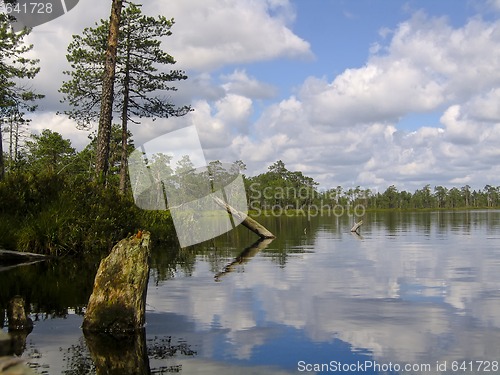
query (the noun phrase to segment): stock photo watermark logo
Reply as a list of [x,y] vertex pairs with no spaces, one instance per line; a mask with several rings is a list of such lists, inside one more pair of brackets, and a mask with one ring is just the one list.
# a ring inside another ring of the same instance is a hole
[[16,32],[20,31],[24,28],[32,28],[51,21],[65,14],[75,7],[79,2],[79,0],[44,0],[40,1],[34,0],[0,0],[0,12],[9,16],[13,28]]
[[271,217],[306,217],[308,221],[316,217],[334,217],[339,218],[344,216],[358,218],[362,218],[366,212],[366,206],[359,202],[368,199],[364,194],[356,194],[358,196],[341,199],[339,190],[333,190],[326,192],[317,191],[309,186],[304,186],[296,187],[264,186],[259,182],[254,182],[249,185],[248,199],[249,201],[248,207],[256,216]]
[[[165,134],[150,141],[133,151],[128,160],[129,173],[135,204],[144,210],[170,210],[179,242],[181,247],[187,247],[216,237],[233,229],[245,219],[248,211],[245,189],[238,165],[218,162],[207,164],[195,126],[191,126]],[[237,214],[228,213],[228,206]]]

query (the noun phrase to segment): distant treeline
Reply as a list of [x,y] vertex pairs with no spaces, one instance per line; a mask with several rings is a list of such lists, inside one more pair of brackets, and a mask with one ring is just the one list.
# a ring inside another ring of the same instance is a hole
[[361,205],[366,209],[446,209],[469,208],[493,208],[500,207],[500,186],[487,185],[482,189],[472,189],[469,185],[449,188],[442,186],[432,186],[428,184],[412,193],[404,190],[400,191],[393,185],[389,186],[384,192],[377,192],[359,187],[344,188],[340,186],[326,190],[318,189],[318,183],[310,177],[305,176],[300,172],[293,172],[288,170],[280,159],[270,166],[266,172],[257,176],[245,178],[246,188],[250,208],[260,210],[278,207],[289,209],[299,209],[309,206],[334,208],[337,204],[343,207]]
[[[40,135],[31,135],[16,154],[4,153],[6,165],[4,178],[0,180],[0,225],[2,232],[0,239],[0,248],[15,249],[57,255],[94,253],[108,250],[120,239],[140,229],[149,229],[153,234],[156,242],[176,244],[176,234],[169,211],[141,209],[135,205],[130,185],[126,186],[125,193],[120,190],[121,129],[117,126],[113,128],[109,171],[106,187],[99,183],[95,176],[96,141],[93,137],[86,148],[78,152],[72,147],[71,142],[56,132],[45,130]],[[269,166],[267,172],[257,176],[244,178],[249,208],[254,211],[273,210],[278,214],[288,210],[327,209],[338,213],[350,207],[362,206],[362,210],[377,209],[423,209],[500,207],[500,187],[486,186],[482,189],[472,190],[468,185],[458,188],[432,187],[427,185],[413,193],[398,190],[395,186],[391,186],[381,193],[358,187],[346,189],[339,187],[322,191],[316,181],[300,172],[289,171],[281,160]],[[149,162],[154,166],[156,162],[159,166],[151,169],[172,179],[172,183],[180,183],[179,177],[186,181],[182,186],[201,194],[197,189],[203,174],[189,182],[196,169],[187,156],[170,166],[171,157],[159,154],[153,156]],[[209,162],[211,177],[218,176],[219,185],[227,171],[219,161]],[[246,167],[242,161],[237,161],[230,165],[230,170],[244,171]],[[133,143],[129,141],[129,154],[134,148]],[[167,188],[168,180],[162,180],[163,186]],[[182,195],[181,200],[189,201]]]

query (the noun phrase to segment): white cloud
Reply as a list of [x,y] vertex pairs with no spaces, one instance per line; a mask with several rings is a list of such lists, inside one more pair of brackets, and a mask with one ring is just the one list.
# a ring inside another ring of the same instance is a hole
[[[288,166],[301,165],[304,172],[310,171],[315,178],[328,186],[355,184],[370,184],[382,189],[391,184],[412,190],[427,184],[455,184],[461,181],[473,182],[481,187],[488,181],[494,181],[495,159],[500,153],[498,143],[500,84],[500,22],[487,22],[477,18],[470,19],[463,27],[453,28],[445,18],[430,18],[422,13],[418,13],[397,27],[387,45],[379,54],[371,56],[364,67],[347,69],[329,82],[324,78],[309,77],[295,95],[269,107],[255,124],[257,139],[249,140],[257,151],[262,147],[261,138],[277,136],[290,139],[289,143],[274,146],[274,152],[267,152],[268,164],[282,158]],[[424,126],[410,133],[397,129],[399,119],[409,114],[430,112],[441,113],[441,121],[432,127]]]
[[246,132],[252,111],[252,100],[246,97],[234,94],[229,94],[214,104],[218,111],[217,116],[226,126],[228,126],[241,132]]
[[82,130],[77,129],[75,122],[62,115],[58,115],[53,112],[35,112],[26,117],[31,119],[30,127],[31,133],[40,134],[44,129],[49,128],[53,131],[61,134],[63,138],[70,139],[74,148],[78,151],[82,150],[89,142],[89,137],[90,131]]
[[468,121],[465,119],[461,118],[461,107],[458,105],[453,105],[446,110],[440,120],[445,127],[447,139],[456,144],[475,144],[481,141],[480,137],[482,133],[479,130],[479,124]]
[[440,89],[434,82],[426,82],[419,71],[408,61],[402,60],[384,61],[384,64],[369,64],[365,67],[360,69],[349,69],[340,75],[331,83],[313,78],[308,79],[304,84],[300,93],[300,97],[307,105],[312,121],[326,125],[335,126],[349,126],[381,121],[397,121],[400,117],[409,112],[430,110],[439,105],[442,100]]
[[294,34],[287,24],[294,18],[292,5],[289,1],[235,0],[186,0],[179,2],[164,3],[159,1],[145,7],[152,10],[152,14],[160,13],[175,18],[176,24],[173,29],[174,35],[170,38],[168,46],[172,54],[178,60],[178,65],[184,69],[192,69],[203,71],[215,69],[228,64],[239,64],[274,59],[279,57],[296,58],[310,58],[311,54],[309,43]]
[[407,22],[402,24],[397,31],[389,47],[389,57],[410,59],[425,75],[428,79],[440,84],[448,100],[462,100],[481,91],[490,89],[497,86],[500,82],[500,73],[497,68],[500,55],[498,48],[500,41],[500,22],[487,22],[479,18],[471,18],[462,28],[452,28],[445,18],[428,18],[423,13],[418,13]]
[[235,70],[233,73],[221,76],[222,80],[226,82],[222,86],[226,91],[237,94],[253,98],[266,99],[274,97],[276,94],[277,89],[273,86],[264,82],[261,82],[252,77],[248,76],[245,70]]
[[396,121],[401,117],[412,112],[424,112],[438,109],[443,105],[454,101],[467,100],[472,95],[495,89],[500,83],[500,71],[499,67],[500,55],[500,22],[490,23],[477,19],[470,20],[463,28],[453,29],[444,18],[429,18],[421,13],[416,13],[410,20],[399,25],[385,50],[379,46],[374,50],[380,53],[371,56],[366,65],[360,68],[347,69],[331,82],[311,77],[302,86],[300,98],[309,105],[311,119],[316,122],[333,126],[351,126],[356,124],[380,121]]
[[494,10],[500,12],[500,0],[487,0],[488,5]]
[[500,88],[495,88],[487,92],[474,97],[465,105],[465,109],[470,117],[477,121],[496,123],[500,123],[500,106],[497,104],[500,103]]

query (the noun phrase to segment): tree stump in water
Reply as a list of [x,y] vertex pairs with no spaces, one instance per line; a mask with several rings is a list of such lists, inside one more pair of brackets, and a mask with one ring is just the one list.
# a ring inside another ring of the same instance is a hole
[[8,325],[9,331],[23,331],[25,330],[30,332],[33,328],[33,324],[32,319],[26,316],[25,307],[25,303],[24,299],[20,296],[14,296],[9,302],[7,311]]
[[113,248],[109,256],[101,261],[94,283],[93,291],[88,304],[82,327],[84,331],[97,332],[122,333],[135,332],[143,328],[145,321],[145,308],[149,270],[149,262],[150,252],[149,248],[150,232],[141,232],[136,235],[122,240]]

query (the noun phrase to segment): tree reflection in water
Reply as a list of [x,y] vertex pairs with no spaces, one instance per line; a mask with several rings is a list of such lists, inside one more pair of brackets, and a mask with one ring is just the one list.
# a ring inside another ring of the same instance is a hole
[[68,348],[64,354],[63,362],[66,362],[67,369],[63,373],[67,375],[94,374],[96,373],[96,369],[94,364],[90,356],[90,353],[86,345],[83,337],[81,337],[78,342],[78,344],[72,345]]
[[135,335],[115,336],[104,334],[93,334],[85,333],[85,338],[80,338],[78,344],[70,346],[64,354],[64,360],[67,369],[62,373],[66,375],[84,375],[92,374],[101,375],[126,374],[143,375],[179,373],[183,370],[180,364],[165,364],[150,369],[150,360],[166,362],[172,362],[180,356],[194,356],[198,353],[191,349],[190,345],[182,341],[173,344],[172,337],[156,337],[146,340],[144,330]]

